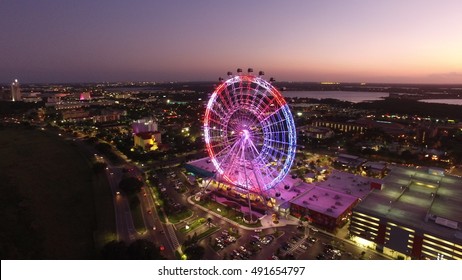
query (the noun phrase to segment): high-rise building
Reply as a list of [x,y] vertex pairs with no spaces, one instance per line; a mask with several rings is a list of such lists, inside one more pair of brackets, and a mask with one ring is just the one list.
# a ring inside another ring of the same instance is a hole
[[12,101],[21,101],[22,99],[22,97],[19,83],[17,79],[15,79],[11,86],[11,93]]

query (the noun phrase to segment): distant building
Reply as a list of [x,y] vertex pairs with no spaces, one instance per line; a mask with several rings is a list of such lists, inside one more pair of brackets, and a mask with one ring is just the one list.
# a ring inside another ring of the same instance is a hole
[[84,100],[91,100],[91,93],[89,92],[82,92],[80,95],[79,100],[83,101]]
[[144,118],[133,122],[132,125],[133,133],[135,134],[145,132],[153,132],[158,131],[158,126],[157,121],[152,118]]
[[367,118],[363,118],[355,121],[358,125],[362,125],[369,128],[374,128],[382,130],[384,132],[389,135],[396,137],[400,136],[403,137],[412,133],[412,129],[406,125],[395,122],[386,121],[380,120],[376,120]]
[[46,106],[48,106],[48,107],[57,105],[57,104],[62,102],[65,97],[69,95],[64,93],[57,93],[59,94],[52,93],[54,94],[47,93],[46,95],[45,93],[46,102]]
[[134,143],[135,147],[140,147],[144,150],[153,151],[158,149],[160,144],[161,144],[161,133],[157,131],[155,132],[142,132],[134,134]]
[[358,156],[351,155],[345,154],[339,154],[337,158],[334,161],[334,166],[341,168],[345,170],[347,169],[352,170],[359,170],[359,167],[367,161],[367,160]]
[[367,176],[372,176],[382,178],[386,175],[387,171],[387,163],[385,162],[376,162],[368,161],[362,165],[362,169],[369,175]]
[[96,115],[93,116],[93,122],[96,123],[115,122],[119,120],[124,113],[124,112],[116,110],[105,109],[107,110],[102,110],[100,114]]
[[90,112],[85,110],[68,110],[62,112],[62,119],[66,121],[73,121],[71,122],[82,121],[91,120]]
[[437,137],[439,129],[435,126],[429,125],[425,126],[423,125],[416,128],[416,140],[418,143],[422,143],[424,144],[428,142],[428,141]]
[[12,101],[22,101],[22,96],[20,87],[19,83],[17,79],[15,79],[13,83],[11,85],[11,95]]
[[369,193],[353,210],[349,228],[350,234],[353,240],[363,245],[376,250],[397,259],[439,259],[462,260],[462,179],[458,177],[447,175],[441,170],[433,168],[421,168],[393,167],[389,174],[383,179],[382,189],[376,189]]
[[327,127],[321,127],[311,126],[307,125],[302,127],[297,128],[301,133],[303,135],[310,138],[321,139],[326,139],[330,138],[334,136],[333,130]]
[[319,127],[325,127],[344,132],[358,132],[363,133],[368,127],[368,126],[364,124],[360,124],[353,122],[342,122],[322,121],[315,121],[312,126]]

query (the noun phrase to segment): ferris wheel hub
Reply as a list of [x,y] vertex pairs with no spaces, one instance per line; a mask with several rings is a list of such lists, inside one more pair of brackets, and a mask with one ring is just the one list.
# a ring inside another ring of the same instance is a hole
[[243,129],[240,134],[241,134],[242,137],[246,140],[248,140],[250,136],[250,132],[246,129]]

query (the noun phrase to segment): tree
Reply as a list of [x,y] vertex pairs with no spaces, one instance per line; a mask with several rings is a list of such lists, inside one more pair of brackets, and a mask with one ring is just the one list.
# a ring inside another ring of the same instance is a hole
[[102,249],[101,253],[101,257],[102,259],[111,260],[122,260],[126,259],[127,255],[126,257],[127,246],[124,241],[119,241],[113,240],[106,244]]
[[414,156],[412,154],[409,150],[403,150],[405,151],[401,152],[401,158],[406,161],[411,160],[412,160]]
[[112,149],[111,145],[110,145],[106,143],[98,143],[95,147],[98,151],[104,154],[106,154],[112,151]]
[[162,254],[161,256],[160,250],[155,244],[150,241],[143,239],[139,239],[134,241],[134,242],[130,244],[127,250],[127,255],[128,259],[135,260],[144,260],[163,259]]
[[141,191],[141,186],[142,188],[143,184],[141,181],[134,177],[128,177],[122,179],[119,184],[120,189],[127,195],[132,195],[137,193]]
[[137,239],[129,245],[122,241],[117,241],[115,240],[111,241],[104,246],[101,251],[101,258],[111,260],[142,260],[165,259],[162,255],[159,248],[155,244],[150,241],[143,239]]
[[188,247],[184,250],[184,252],[187,256],[188,259],[197,260],[202,259],[203,256],[205,252],[205,248],[201,246],[197,245],[193,245]]

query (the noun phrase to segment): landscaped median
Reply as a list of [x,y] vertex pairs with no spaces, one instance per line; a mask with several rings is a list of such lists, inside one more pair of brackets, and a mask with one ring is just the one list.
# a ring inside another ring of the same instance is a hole
[[186,235],[185,242],[185,244],[188,244],[195,243],[211,235],[220,230],[220,227],[218,227],[214,225],[212,226],[202,225],[202,226],[198,228],[197,227],[195,231],[191,231],[184,233],[182,233]]
[[[181,227],[178,231],[182,234],[191,238],[195,239],[196,242],[212,234],[218,230],[220,228],[214,225],[208,224],[205,218],[198,218],[192,222]],[[192,236],[190,235],[193,234]]]
[[202,225],[206,223],[206,222],[205,218],[200,218],[198,219],[197,219],[191,223],[179,229],[180,232],[183,233],[188,233],[195,230],[197,228]]
[[180,222],[192,216],[193,214],[193,213],[190,209],[186,209],[182,211],[181,212],[168,215],[168,221],[173,224],[179,223]]

